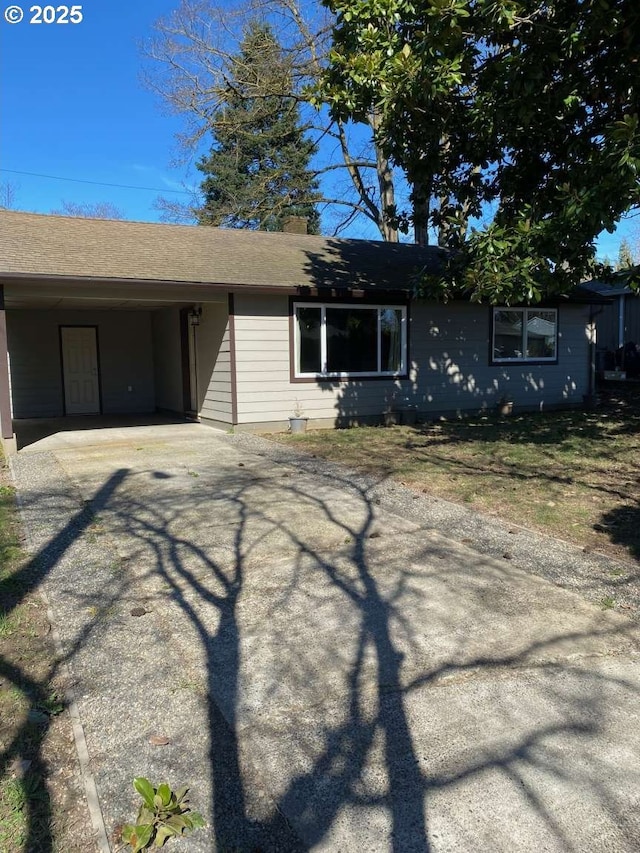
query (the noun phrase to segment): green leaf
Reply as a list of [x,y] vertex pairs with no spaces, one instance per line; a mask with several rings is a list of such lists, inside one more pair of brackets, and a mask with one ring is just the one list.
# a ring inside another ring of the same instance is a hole
[[153,834],[155,828],[151,825],[137,825],[135,828],[136,845],[133,849],[133,853],[137,853],[147,847],[151,841]]
[[135,832],[135,826],[130,824],[124,824],[121,830],[121,834],[122,838],[125,843],[131,843],[131,839]]
[[164,807],[168,806],[171,800],[172,793],[170,788],[167,783],[161,783],[158,787],[156,795],[160,797],[161,805]]
[[153,787],[147,779],[143,777],[136,777],[133,781],[134,788],[140,795],[149,808],[154,809],[154,801],[155,791]]
[[180,833],[175,830],[172,827],[165,825],[158,827],[154,843],[156,847],[162,847],[164,844],[170,837],[179,835]]
[[199,812],[190,812],[189,816],[192,824],[194,828],[203,828],[206,824],[205,820]]
[[188,824],[186,820],[186,816],[180,815],[175,815],[166,820],[166,825],[174,828],[177,832],[181,833],[186,828],[188,828]]
[[148,824],[153,823],[155,816],[155,810],[149,808],[143,804],[140,808],[138,813],[137,820],[137,824]]
[[183,786],[175,792],[175,796],[178,804],[180,804],[184,801],[189,790],[187,786]]

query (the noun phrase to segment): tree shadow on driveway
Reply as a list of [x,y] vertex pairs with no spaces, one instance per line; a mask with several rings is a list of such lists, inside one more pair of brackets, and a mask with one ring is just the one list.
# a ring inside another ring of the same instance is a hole
[[[179,630],[190,656],[196,640],[206,672],[212,829],[217,850],[307,850],[322,845],[401,851],[438,849],[437,837],[453,838],[459,849],[474,849],[469,833],[485,832],[487,843],[501,818],[530,825],[532,837],[547,839],[554,849],[584,850],[585,838],[612,835],[627,849],[633,849],[637,827],[627,828],[626,801],[619,784],[640,781],[636,765],[610,776],[617,752],[630,746],[613,742],[603,754],[598,743],[607,740],[611,702],[628,706],[637,700],[637,684],[618,672],[585,667],[582,658],[626,642],[627,623],[604,621],[591,609],[567,631],[552,622],[558,611],[551,606],[548,625],[525,626],[513,603],[527,591],[525,579],[462,549],[452,552],[435,538],[410,546],[417,532],[381,517],[369,493],[348,480],[319,483],[273,465],[270,469],[202,472],[188,495],[166,479],[167,491],[150,502],[121,494],[112,505],[120,532],[142,544],[182,616]],[[584,801],[585,819],[598,818],[601,826],[580,826],[561,811],[560,797]],[[477,813],[484,801],[497,810],[495,818]],[[466,824],[460,812],[466,801],[472,816]],[[509,824],[496,833],[508,844]]]
[[[638,703],[638,672],[621,664],[634,641],[627,621],[594,610],[568,593],[432,535],[415,524],[380,511],[369,491],[350,479],[311,477],[291,468],[255,459],[240,467],[231,452],[188,472],[175,467],[130,469],[101,502],[100,520],[127,563],[123,587],[110,590],[122,600],[133,592],[148,603],[167,639],[153,650],[162,684],[132,684],[122,676],[119,659],[108,658],[113,707],[102,711],[115,716],[129,689],[146,690],[147,716],[171,721],[187,698],[179,683],[203,680],[202,725],[196,721],[200,739],[183,744],[177,769],[173,752],[148,759],[163,778],[190,772],[210,780],[209,833],[192,836],[189,850],[256,850],[365,849],[402,851],[547,849],[576,851],[611,842],[620,851],[636,849],[638,826],[630,817],[640,788],[638,732],[628,731],[626,713]],[[130,733],[131,769],[141,774],[143,732]],[[118,649],[120,624],[116,618],[102,638]]]

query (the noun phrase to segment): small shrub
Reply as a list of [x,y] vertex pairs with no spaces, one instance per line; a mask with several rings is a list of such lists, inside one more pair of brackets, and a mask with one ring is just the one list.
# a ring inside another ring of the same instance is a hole
[[135,825],[127,824],[122,827],[122,839],[131,846],[133,853],[152,847],[162,847],[170,837],[190,834],[191,830],[204,826],[205,822],[199,813],[191,811],[187,798],[188,789],[184,787],[173,793],[168,783],[162,783],[155,789],[145,777],[136,777],[133,782],[134,788],[140,795],[143,801],[138,813]]

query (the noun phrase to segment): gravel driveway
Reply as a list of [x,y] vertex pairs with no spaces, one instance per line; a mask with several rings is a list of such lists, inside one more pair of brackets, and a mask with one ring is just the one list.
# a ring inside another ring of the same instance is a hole
[[[554,541],[520,531],[517,536],[465,510],[414,496],[388,484],[376,484],[255,437],[227,435],[193,424],[62,434],[22,450],[12,462],[25,522],[70,667],[105,825],[110,836],[136,812],[131,780],[138,775],[191,787],[193,805],[204,813],[208,828],[170,846],[177,851],[474,851],[635,851],[640,848],[640,632],[638,623],[620,613],[604,612],[577,592],[554,584],[547,577],[589,578],[594,558]],[[164,746],[150,743],[154,734],[169,740]]]

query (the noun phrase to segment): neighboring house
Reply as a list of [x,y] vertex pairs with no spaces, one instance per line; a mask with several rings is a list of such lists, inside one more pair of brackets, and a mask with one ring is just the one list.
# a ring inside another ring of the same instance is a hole
[[629,344],[640,345],[640,296],[637,290],[633,290],[629,285],[629,276],[640,274],[640,267],[636,266],[630,269],[617,272],[609,282],[595,281],[587,282],[582,286],[597,296],[606,298],[608,302],[595,316],[597,335],[598,364],[601,369],[613,369],[612,359],[617,351]]
[[492,307],[460,301],[445,304],[411,299],[412,275],[418,268],[438,269],[439,249],[377,242],[323,238],[304,234],[237,231],[212,228],[70,218],[3,211],[0,215],[0,283],[4,297],[0,317],[0,410],[3,438],[12,436],[11,419],[142,412],[160,410],[188,414],[225,429],[282,430],[297,402],[315,427],[378,421],[386,410],[411,405],[424,417],[492,409],[505,397],[518,408],[533,410],[579,404],[590,389],[588,329],[591,301],[578,296],[537,307]]

